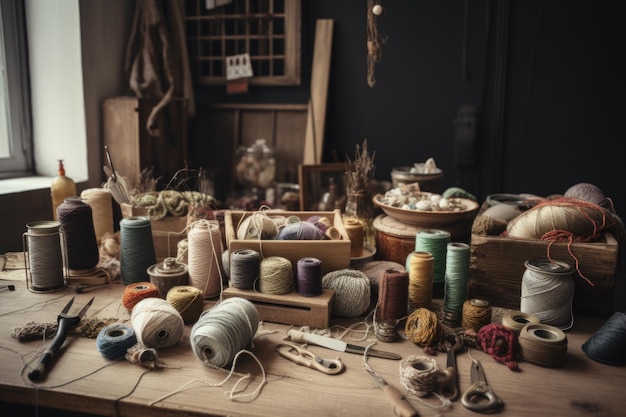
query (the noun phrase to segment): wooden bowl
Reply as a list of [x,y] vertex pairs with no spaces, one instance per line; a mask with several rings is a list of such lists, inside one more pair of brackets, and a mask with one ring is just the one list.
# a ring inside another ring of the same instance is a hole
[[374,205],[381,208],[387,215],[394,218],[403,223],[420,226],[436,226],[449,224],[465,220],[471,220],[479,210],[479,204],[473,200],[461,198],[455,198],[454,200],[466,207],[462,210],[448,211],[427,211],[407,209],[396,207],[384,203],[381,201],[383,194],[378,194],[372,198]]

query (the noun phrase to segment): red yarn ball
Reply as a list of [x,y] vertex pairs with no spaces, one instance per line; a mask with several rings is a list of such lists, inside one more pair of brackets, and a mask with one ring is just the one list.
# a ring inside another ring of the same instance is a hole
[[490,324],[481,327],[478,333],[478,338],[477,343],[478,347],[498,361],[506,364],[509,369],[514,370],[518,369],[517,364],[515,360],[518,354],[518,344],[516,334],[510,329],[500,324]]

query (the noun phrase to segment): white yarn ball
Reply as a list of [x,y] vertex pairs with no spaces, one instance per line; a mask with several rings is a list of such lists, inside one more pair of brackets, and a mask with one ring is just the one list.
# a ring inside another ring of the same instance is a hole
[[131,323],[137,337],[138,342],[149,348],[165,348],[179,343],[182,338],[184,329],[184,320],[180,314],[169,302],[164,299],[158,298],[148,298],[142,300],[133,307],[131,315]]

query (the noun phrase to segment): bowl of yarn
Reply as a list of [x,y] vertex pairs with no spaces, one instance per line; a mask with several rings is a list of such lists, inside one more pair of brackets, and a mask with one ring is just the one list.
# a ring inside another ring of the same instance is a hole
[[470,199],[457,197],[445,197],[440,194],[420,191],[418,186],[402,184],[400,187],[392,189],[383,194],[378,194],[373,197],[373,203],[389,216],[394,218],[403,223],[420,226],[433,226],[444,225],[472,219],[478,211],[480,205],[475,201]]

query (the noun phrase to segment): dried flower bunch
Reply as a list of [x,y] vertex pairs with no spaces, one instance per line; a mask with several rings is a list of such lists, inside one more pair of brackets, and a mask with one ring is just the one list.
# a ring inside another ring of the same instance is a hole
[[357,144],[356,148],[354,161],[351,161],[349,157],[347,163],[347,170],[346,174],[347,188],[348,193],[368,192],[369,190],[370,182],[374,175],[375,169],[374,161],[375,153],[368,153],[367,140],[366,138],[363,142],[362,146]]

